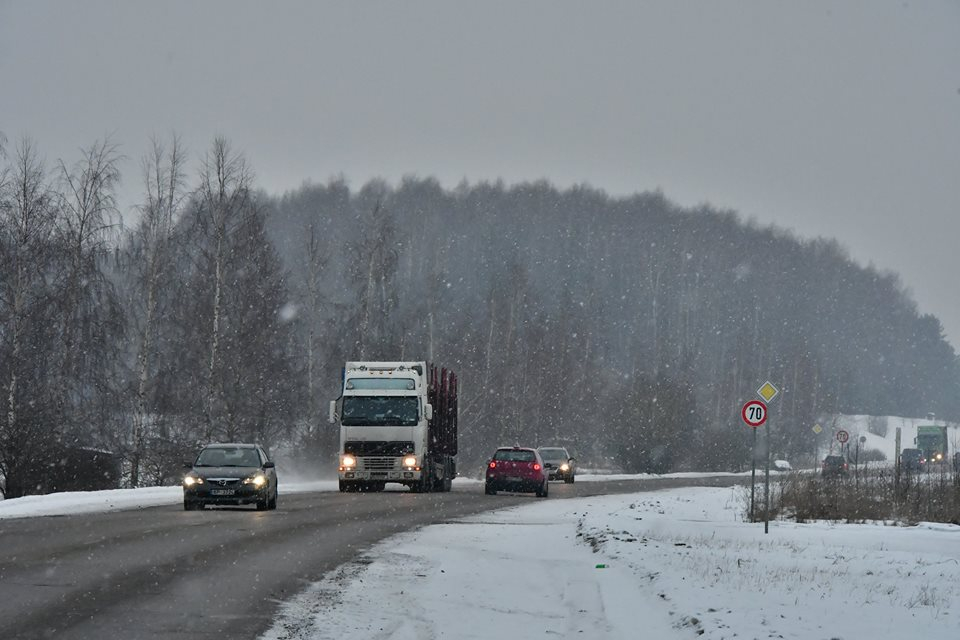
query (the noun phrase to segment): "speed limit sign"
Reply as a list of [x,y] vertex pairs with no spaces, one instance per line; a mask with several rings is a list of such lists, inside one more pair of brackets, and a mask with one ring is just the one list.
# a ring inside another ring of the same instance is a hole
[[849,438],[849,433],[844,430],[839,430],[836,434],[836,439],[842,444],[848,443]]
[[744,405],[741,412],[742,418],[747,425],[753,428],[763,425],[767,418],[767,406],[762,402],[758,400],[751,400]]

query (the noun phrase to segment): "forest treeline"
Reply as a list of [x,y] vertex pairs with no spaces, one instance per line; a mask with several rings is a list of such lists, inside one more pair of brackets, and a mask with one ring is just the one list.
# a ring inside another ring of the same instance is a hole
[[305,470],[328,473],[335,463],[336,430],[326,422],[327,405],[337,394],[343,361],[350,359],[427,359],[457,370],[461,383],[461,470],[478,466],[493,447],[507,443],[566,444],[584,461],[638,471],[741,468],[750,461],[750,434],[740,421],[739,408],[768,379],[783,391],[770,407],[774,451],[798,459],[815,451],[814,422],[829,413],[960,416],[960,365],[936,317],[921,313],[896,275],[858,264],[834,240],[798,238],[786,231],[745,222],[733,211],[678,207],[657,191],[616,198],[585,185],[561,190],[544,181],[516,184],[481,182],[445,189],[432,178],[407,178],[394,186],[375,179],[353,190],[344,178],[304,186],[280,196],[259,191],[247,159],[219,137],[201,154],[199,172],[193,172],[180,142],[155,140],[138,176],[142,195],[134,225],[122,226],[117,205],[119,151],[109,140],[92,144],[72,163],[47,164],[29,138],[6,146],[0,171],[0,473],[5,496],[49,491],[69,484],[71,450],[106,452],[121,461],[124,487],[174,482],[199,443],[257,440]]

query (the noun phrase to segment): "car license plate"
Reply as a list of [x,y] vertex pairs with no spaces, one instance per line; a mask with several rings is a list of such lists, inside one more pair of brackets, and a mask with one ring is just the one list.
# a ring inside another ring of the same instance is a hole
[[231,489],[214,489],[210,491],[212,495],[223,496],[229,496],[235,494],[235,490]]
[[521,482],[522,478],[515,476],[510,476],[512,477],[507,477],[507,481],[510,482],[517,483]]

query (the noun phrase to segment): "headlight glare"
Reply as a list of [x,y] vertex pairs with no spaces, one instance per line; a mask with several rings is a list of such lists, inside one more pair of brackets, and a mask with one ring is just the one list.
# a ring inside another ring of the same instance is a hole
[[261,474],[258,474],[253,476],[249,477],[244,480],[244,484],[252,484],[257,487],[261,487],[265,484],[267,480],[265,476]]
[[417,467],[417,458],[414,456],[406,456],[403,460],[403,466],[408,467]]
[[341,459],[341,466],[348,468],[356,466],[356,460],[353,456],[349,455],[343,455]]
[[559,469],[562,471],[568,471],[569,469],[570,468],[568,463],[564,463],[560,465]]
[[183,481],[183,485],[188,487],[197,484],[203,484],[203,479],[198,477],[188,475],[184,477]]

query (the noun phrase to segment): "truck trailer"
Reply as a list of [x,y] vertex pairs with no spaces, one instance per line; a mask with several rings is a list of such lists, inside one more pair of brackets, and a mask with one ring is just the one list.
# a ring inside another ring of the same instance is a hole
[[449,491],[456,472],[455,458],[458,447],[458,381],[454,372],[422,362],[357,362],[347,362],[343,370],[341,396],[330,403],[330,423],[339,423],[339,456],[338,475],[340,491],[382,491],[388,481],[403,484],[415,492]]

